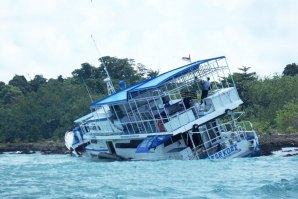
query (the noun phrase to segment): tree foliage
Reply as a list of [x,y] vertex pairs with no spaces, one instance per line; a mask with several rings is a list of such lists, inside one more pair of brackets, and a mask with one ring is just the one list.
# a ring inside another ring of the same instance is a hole
[[45,85],[47,81],[47,79],[42,76],[44,75],[35,75],[34,79],[29,82],[30,86],[31,86],[31,90],[36,91],[41,87]]
[[284,105],[293,100],[298,99],[298,91],[297,87],[298,83],[298,77],[293,77],[287,76],[289,77],[274,77],[273,79],[265,78],[267,79],[257,81],[248,91],[248,95],[252,104],[249,110],[253,116],[260,119],[260,120],[264,120],[269,121],[274,126],[274,116],[277,110],[280,110]]
[[118,84],[120,80],[125,81],[127,86],[133,85],[134,84],[146,78],[148,71],[148,69],[142,64],[135,64],[135,61],[132,59],[119,59],[115,57],[106,56],[99,59],[101,63],[101,64],[99,68],[101,76],[106,77],[105,67],[107,68],[111,78],[113,81],[114,85],[118,90],[119,88]]
[[[92,66],[88,63],[81,64],[81,68],[77,69],[72,72],[72,77],[64,79],[61,75],[54,79],[47,80],[41,75],[36,75],[33,79],[28,82],[24,76],[15,75],[11,81],[7,84],[0,82],[0,142],[8,142],[37,141],[43,139],[63,139],[64,133],[68,130],[73,128],[73,121],[78,118],[90,112],[88,107],[91,102],[86,89],[88,89],[93,99],[99,99],[106,95],[106,87],[103,80],[107,77],[104,68],[102,61],[99,67]],[[128,84],[132,84],[146,77],[148,69],[142,64],[135,64],[133,59],[120,59],[113,57],[104,57],[99,60],[104,60],[113,81],[118,84],[118,80],[126,79]]]
[[25,94],[31,91],[31,87],[30,85],[24,76],[15,75],[12,80],[9,81],[9,85],[19,88],[23,93],[24,94]]
[[0,90],[0,97],[1,95],[0,101],[2,105],[3,106],[7,106],[5,105],[11,104],[16,101],[18,97],[23,96],[23,92],[17,87],[10,85],[4,85]]
[[[251,106],[251,102],[249,97],[248,92],[250,88],[254,83],[254,82],[258,80],[257,76],[255,72],[248,72],[248,70],[252,67],[241,66],[243,67],[239,68],[238,69],[243,72],[239,72],[233,73],[232,77],[230,75],[227,79],[229,85],[232,85],[232,79],[233,77],[234,82],[236,85],[237,90],[241,99],[243,100],[244,104],[243,106],[246,108],[246,107]],[[225,84],[226,80],[224,79],[221,84]]]
[[294,101],[286,104],[279,110],[277,112],[275,120],[276,122],[277,128],[281,131],[290,133],[297,132],[298,132],[298,101]]
[[[159,72],[146,68],[146,66],[139,63],[137,65],[133,59],[119,59],[115,57],[106,56],[100,59],[100,65],[96,67],[86,63],[81,64],[81,68],[77,69],[72,72],[72,77],[64,78],[60,75],[55,79],[46,79],[41,75],[37,75],[28,82],[24,76],[16,75],[13,78],[8,84],[0,81],[0,142],[8,142],[37,141],[43,139],[63,139],[64,134],[68,129],[72,129],[74,120],[86,114],[90,111],[88,106],[91,102],[86,89],[87,87],[93,99],[99,99],[108,94],[103,80],[107,77],[105,67],[108,69],[111,78],[117,90],[119,89],[118,82],[124,79],[128,86],[145,79],[157,76]],[[297,132],[298,128],[298,91],[297,87],[298,83],[298,75],[285,75],[294,73],[283,72],[283,76],[276,76],[272,78],[259,79],[254,71],[249,73],[250,67],[243,66],[239,68],[240,72],[234,73],[233,77],[241,98],[245,103],[246,118],[252,120],[259,133],[263,133],[275,131],[284,132]],[[231,75],[225,82],[232,82]],[[286,67],[285,72],[290,67]]]
[[[233,77],[240,97],[244,102],[242,106],[245,110],[247,119],[253,121],[254,124],[259,133],[272,133],[277,131],[280,132],[297,132],[297,119],[294,113],[297,112],[296,108],[298,96],[298,76],[288,75],[279,76],[277,75],[272,78],[266,78],[262,79],[257,76],[255,72],[247,72],[252,68],[243,66],[243,67],[238,69],[242,71],[240,72],[233,73]],[[230,85],[233,81],[231,76],[227,79]]]
[[283,71],[283,75],[286,76],[294,76],[298,74],[298,65],[295,64],[297,63],[294,63],[290,64],[286,65],[286,66]]

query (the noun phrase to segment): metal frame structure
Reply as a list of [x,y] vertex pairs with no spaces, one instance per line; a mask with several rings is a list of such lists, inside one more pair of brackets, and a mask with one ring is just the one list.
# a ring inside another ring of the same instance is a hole
[[[102,135],[106,136],[110,135],[133,134],[144,134],[165,133],[164,127],[162,127],[164,123],[171,120],[172,118],[185,113],[191,109],[196,119],[198,119],[200,114],[198,108],[194,104],[199,102],[197,94],[201,92],[200,85],[201,81],[208,76],[211,75],[213,84],[215,89],[212,90],[217,90],[219,84],[221,88],[225,88],[222,80],[226,81],[226,87],[229,87],[227,80],[226,74],[230,74],[229,68],[225,59],[221,59],[217,60],[208,61],[201,64],[194,70],[190,70],[186,73],[168,80],[156,88],[152,88],[145,90],[138,90],[136,93],[128,92],[128,101],[121,103],[116,102],[115,104],[111,103],[109,105],[109,112],[111,112],[123,128],[123,131],[115,130],[111,121],[105,126],[101,123],[100,125],[104,128],[100,128],[99,124],[93,123],[84,124],[81,126],[89,126],[89,129],[94,129],[93,125],[97,127],[97,131],[91,131],[97,135]],[[171,114],[163,102],[163,97],[167,97],[168,96],[171,101],[175,101],[180,104],[180,108],[175,115]],[[186,98],[192,98],[193,102],[191,106],[187,107],[183,100]],[[122,114],[121,117],[115,107],[116,106],[121,109]],[[196,97],[191,92],[192,87],[195,87]],[[183,125],[178,116],[179,127]],[[95,108],[95,113],[102,107],[100,106]],[[188,117],[188,122],[192,121],[188,114],[185,115]],[[186,95],[183,92],[185,89],[189,91]],[[107,116],[108,114],[105,109],[103,109]]]

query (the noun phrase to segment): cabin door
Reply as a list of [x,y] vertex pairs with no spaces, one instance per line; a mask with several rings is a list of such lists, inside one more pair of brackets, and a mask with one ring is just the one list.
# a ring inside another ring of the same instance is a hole
[[200,133],[195,133],[193,134],[192,135],[192,140],[194,144],[195,147],[197,147],[203,144],[202,138]]

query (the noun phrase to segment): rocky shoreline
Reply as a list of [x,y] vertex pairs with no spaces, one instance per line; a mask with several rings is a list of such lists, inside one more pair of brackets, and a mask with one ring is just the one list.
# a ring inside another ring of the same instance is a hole
[[280,150],[285,147],[298,147],[298,133],[294,133],[296,134],[287,134],[269,135],[265,135],[259,136],[260,148],[260,155],[266,155],[264,156],[272,155],[272,152]]
[[[28,143],[0,143],[0,153],[7,152],[17,152],[22,154],[26,154],[35,153],[37,150],[43,154],[65,154],[69,153],[68,149],[65,146],[63,141],[42,141],[44,142]],[[268,135],[262,135],[259,137],[260,147],[260,155],[272,155],[272,152],[279,150],[284,147],[298,147],[298,133],[294,134],[290,134]]]
[[22,154],[31,154],[36,152],[37,151],[41,152],[43,154],[65,154],[69,153],[68,149],[65,146],[63,141],[42,141],[42,142],[22,143],[0,143],[0,153],[7,152],[16,152]]

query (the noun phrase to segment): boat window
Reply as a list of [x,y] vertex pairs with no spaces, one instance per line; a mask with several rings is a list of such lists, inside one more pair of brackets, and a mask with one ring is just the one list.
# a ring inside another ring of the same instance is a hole
[[182,139],[180,134],[177,134],[177,135],[170,137],[172,138],[168,140],[164,143],[164,147],[165,147],[180,140],[181,139]]
[[163,96],[162,99],[163,104],[165,105],[169,103],[170,99],[171,98],[167,95],[168,96]]
[[116,119],[118,115],[119,118],[123,118],[121,117],[125,116],[125,112],[123,110],[123,105],[114,105],[111,109],[112,114],[112,118],[115,119]]
[[137,148],[137,146],[144,140],[132,140],[128,143],[117,143],[115,144],[116,148]]
[[93,144],[97,144],[97,140],[95,139],[91,139],[91,143]]

